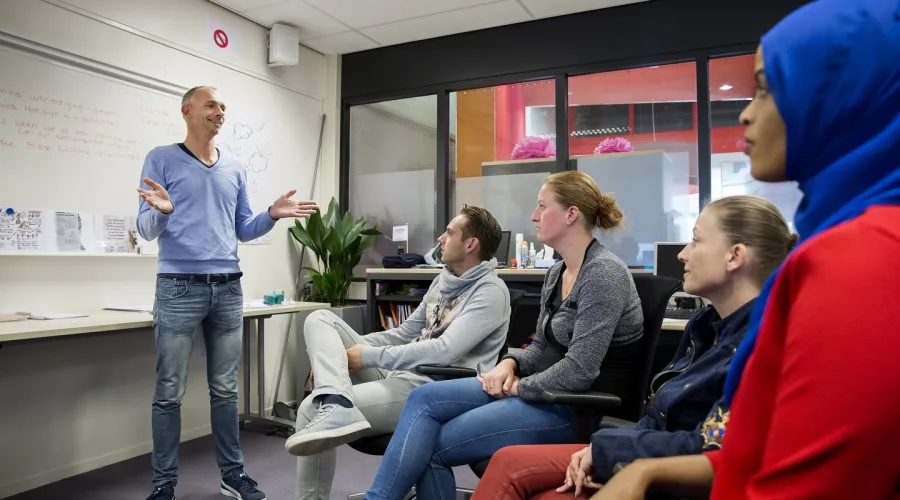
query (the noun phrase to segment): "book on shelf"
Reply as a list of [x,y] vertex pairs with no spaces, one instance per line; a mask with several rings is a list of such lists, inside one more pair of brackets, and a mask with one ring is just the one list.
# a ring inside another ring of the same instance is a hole
[[416,306],[415,304],[397,303],[390,302],[388,303],[382,303],[378,305],[379,318],[382,328],[386,330],[394,328],[403,323],[413,312]]

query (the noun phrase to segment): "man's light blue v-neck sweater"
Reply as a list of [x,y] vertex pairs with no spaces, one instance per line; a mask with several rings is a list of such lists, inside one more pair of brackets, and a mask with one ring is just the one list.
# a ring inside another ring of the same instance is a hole
[[[148,177],[166,189],[174,206],[174,212],[166,216],[141,199],[137,224],[138,234],[147,241],[159,237],[158,273],[193,273],[204,274],[241,272],[237,255],[238,241],[249,241],[263,236],[273,228],[276,222],[265,211],[253,216],[249,202],[246,172],[241,164],[229,154],[220,152],[218,162],[208,167],[178,144],[155,147],[145,158],[142,177]],[[150,188],[141,181],[141,189]]]

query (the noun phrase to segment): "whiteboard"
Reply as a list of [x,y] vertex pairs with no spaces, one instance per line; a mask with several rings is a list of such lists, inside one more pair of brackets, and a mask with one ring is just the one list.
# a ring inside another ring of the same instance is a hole
[[[156,253],[155,242],[130,242],[139,201],[136,192],[145,155],[154,147],[183,141],[186,127],[179,112],[180,94],[163,92],[97,72],[65,60],[0,44],[0,129],[0,253],[87,253]],[[216,142],[220,148],[235,154],[248,171],[251,206],[255,212],[266,209],[272,201],[267,172],[273,156],[267,120],[259,117],[230,118]],[[111,242],[105,221],[118,231],[125,222],[126,244]],[[80,246],[72,244],[79,236],[62,234],[74,228],[82,230]],[[20,228],[19,245],[8,233]],[[252,243],[268,243],[268,236]],[[15,225],[21,220],[28,220],[30,224]]]
[[[138,202],[135,190],[138,184],[144,156],[155,146],[179,141],[183,135],[184,125],[175,113],[179,104],[177,96],[139,87],[56,60],[0,45],[0,65],[4,70],[0,75],[0,213],[44,211],[44,229],[34,236],[34,226],[28,228],[31,238],[42,243],[18,248],[2,248],[3,252],[67,253],[72,252],[103,253],[104,249],[91,243],[104,239],[95,224],[81,224],[85,230],[96,229],[97,234],[86,237],[81,249],[54,245],[48,236],[56,232],[54,212],[78,214],[86,221],[112,216],[126,218],[136,215]],[[148,253],[155,253],[150,244]]]

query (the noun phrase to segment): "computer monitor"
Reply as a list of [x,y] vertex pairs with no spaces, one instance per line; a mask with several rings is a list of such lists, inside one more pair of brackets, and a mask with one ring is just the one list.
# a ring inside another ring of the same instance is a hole
[[499,245],[496,254],[496,258],[499,264],[504,266],[508,265],[509,256],[510,250],[510,243],[511,231],[501,231],[501,237]]
[[681,242],[656,242],[654,256],[654,275],[670,277],[680,281],[684,281],[684,265],[678,258],[679,253],[684,249],[687,243]]

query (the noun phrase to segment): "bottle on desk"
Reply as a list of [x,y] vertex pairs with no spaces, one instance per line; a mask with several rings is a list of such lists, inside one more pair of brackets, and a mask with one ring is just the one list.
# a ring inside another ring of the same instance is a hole
[[515,259],[513,259],[514,263],[511,268],[523,268],[522,264],[521,245],[523,244],[524,238],[523,233],[516,233],[515,240]]
[[531,269],[535,269],[535,264],[536,252],[532,241],[529,248],[528,257],[527,268]]
[[519,248],[519,269],[526,269],[528,265],[528,242],[523,240]]

